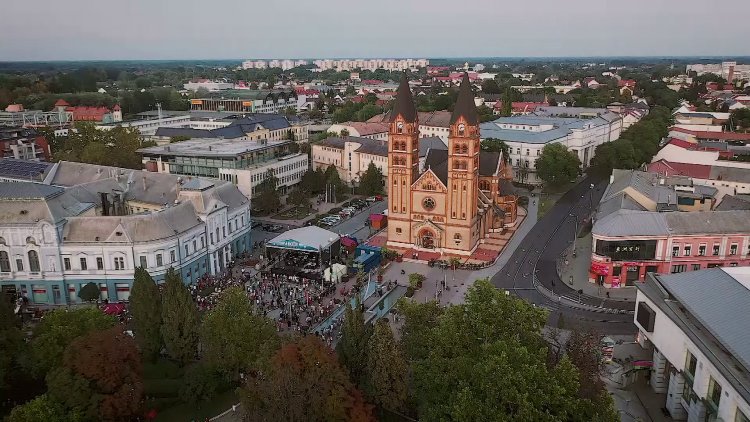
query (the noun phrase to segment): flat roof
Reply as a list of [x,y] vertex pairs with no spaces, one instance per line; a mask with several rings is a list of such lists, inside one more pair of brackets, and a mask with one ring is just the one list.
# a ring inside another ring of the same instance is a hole
[[691,341],[699,348],[712,364],[738,392],[746,402],[750,403],[750,331],[747,326],[746,317],[747,310],[750,306],[750,267],[736,267],[732,268],[717,268],[666,275],[649,274],[645,283],[636,283],[637,288],[674,322]]
[[263,144],[256,140],[229,139],[209,138],[195,138],[162,146],[156,146],[144,148],[137,150],[140,154],[149,156],[158,155],[183,156],[202,157],[233,157],[250,152],[262,150],[293,142],[289,140],[275,141],[277,140],[262,140]]

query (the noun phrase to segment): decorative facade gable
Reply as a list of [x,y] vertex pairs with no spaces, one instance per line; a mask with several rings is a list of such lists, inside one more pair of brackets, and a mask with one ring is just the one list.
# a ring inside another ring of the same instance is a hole
[[441,192],[443,193],[447,192],[447,187],[440,180],[431,169],[427,169],[426,171],[421,174],[419,178],[412,184],[412,189],[416,190],[437,192]]

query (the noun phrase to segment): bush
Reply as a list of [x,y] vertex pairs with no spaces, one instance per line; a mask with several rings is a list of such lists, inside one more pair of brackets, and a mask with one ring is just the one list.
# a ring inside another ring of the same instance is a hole
[[405,293],[405,297],[411,297],[414,295],[415,289],[413,288],[414,287],[408,286],[406,291]]
[[329,214],[333,214],[338,215],[340,211],[341,213],[342,208],[338,207],[335,207],[328,212]]
[[161,359],[154,363],[145,362],[143,368],[144,378],[147,379],[165,379],[163,378],[176,379],[182,377],[183,372],[177,363],[166,359]]
[[413,274],[409,274],[409,283],[411,288],[417,289],[420,287],[426,278],[423,274],[417,273],[411,273]]

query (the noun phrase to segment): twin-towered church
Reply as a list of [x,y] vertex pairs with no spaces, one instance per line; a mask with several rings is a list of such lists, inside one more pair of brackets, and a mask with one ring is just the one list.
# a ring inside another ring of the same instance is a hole
[[439,252],[455,255],[470,255],[491,232],[502,232],[504,227],[513,226],[516,221],[517,198],[511,193],[510,184],[511,174],[501,154],[496,152],[482,152],[480,148],[479,118],[470,82],[466,75],[461,84],[457,101],[450,122],[448,150],[429,150],[421,172],[419,166],[419,128],[418,116],[407,79],[402,79],[390,117],[388,156],[388,225],[387,246]]

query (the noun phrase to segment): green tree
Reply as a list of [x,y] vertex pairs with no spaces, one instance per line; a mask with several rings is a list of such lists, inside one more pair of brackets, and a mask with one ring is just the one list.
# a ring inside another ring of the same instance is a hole
[[545,145],[539,158],[536,159],[536,168],[538,176],[546,183],[554,186],[558,186],[576,179],[580,173],[581,162],[576,154],[569,150],[564,145],[557,143]]
[[100,309],[93,308],[79,308],[68,310],[60,309],[47,313],[38,325],[34,328],[29,349],[31,356],[31,371],[37,376],[44,376],[50,369],[60,366],[65,349],[73,340],[90,332],[102,330],[114,326],[116,322],[114,317],[104,314]]
[[223,292],[217,305],[206,314],[201,329],[201,343],[204,359],[223,372],[231,377],[238,377],[239,373],[251,370],[256,370],[264,366],[267,361],[280,344],[275,327],[270,321],[256,312],[243,289],[239,287],[234,287]]
[[366,390],[373,403],[383,408],[394,411],[403,411],[408,397],[408,385],[407,380],[409,369],[405,356],[395,339],[389,324],[385,319],[380,319],[375,326],[374,332],[368,343],[367,352],[367,386]]
[[350,378],[356,385],[362,385],[365,378],[367,361],[367,346],[372,333],[372,326],[365,324],[363,309],[359,304],[354,309],[348,302],[344,312],[344,320],[341,332],[341,337],[336,345],[336,349],[339,359],[343,366],[348,369]]
[[298,207],[309,207],[309,191],[305,190],[300,187],[298,187],[291,192],[288,197],[288,203]]
[[12,411],[5,421],[10,422],[36,422],[40,421],[49,422],[78,422],[83,420],[81,416],[67,413],[61,404],[51,400],[47,394],[43,394],[26,403],[14,407]]
[[188,367],[185,371],[181,386],[178,393],[181,400],[186,403],[205,402],[215,398],[226,384],[220,372],[214,366],[204,362],[198,362]]
[[81,288],[78,295],[83,301],[88,302],[97,301],[100,297],[100,290],[98,286],[93,282],[89,282]]
[[318,194],[324,191],[325,187],[325,182],[324,180],[325,176],[323,170],[319,168],[320,169],[315,170],[309,169],[304,173],[301,179],[300,186],[301,190],[303,190],[312,194]]
[[273,170],[269,168],[265,179],[256,187],[257,197],[256,206],[265,212],[268,213],[276,211],[281,207],[281,203],[279,193],[277,190],[278,180],[274,174]]
[[501,152],[502,156],[506,163],[510,161],[510,147],[503,141],[498,139],[492,138],[486,138],[481,141],[480,147],[482,151],[493,152]]
[[291,422],[300,421],[323,422],[374,422],[371,406],[365,403],[361,393],[348,379],[346,371],[317,336],[306,336],[297,338],[281,347],[275,354],[267,371],[250,375],[241,393],[241,398],[246,420]]
[[18,318],[15,314],[11,304],[4,295],[0,295],[0,392],[5,391],[8,387],[8,382],[10,374],[16,369],[20,361],[24,343],[22,333],[20,329],[20,322]]
[[132,316],[136,340],[145,359],[152,362],[157,359],[162,348],[161,333],[162,318],[161,309],[161,295],[157,286],[150,274],[144,268],[138,267],[135,271],[133,284],[130,297],[130,311]]
[[494,287],[486,280],[479,280],[467,291],[464,304],[451,306],[446,310],[425,338],[429,351],[426,356],[413,362],[414,384],[420,420],[504,421],[509,420],[549,421],[570,420],[612,421],[619,420],[607,411],[597,408],[592,401],[580,398],[577,370],[566,357],[555,365],[548,365],[548,347],[541,333],[547,318],[547,313]]
[[161,332],[165,347],[170,356],[184,365],[195,358],[196,350],[199,337],[198,333],[200,320],[197,309],[187,288],[183,283],[181,277],[171,266],[165,275],[165,286],[162,301],[162,321]]
[[346,186],[341,179],[337,170],[334,165],[329,165],[325,171],[325,182],[329,187],[335,195],[336,202],[342,200],[343,196],[346,192]]
[[429,353],[430,348],[429,339],[431,335],[431,330],[437,326],[438,320],[445,310],[435,301],[431,301],[421,304],[410,300],[400,299],[397,305],[398,313],[403,316],[404,321],[400,331],[401,335],[400,342],[401,347],[409,361],[413,362],[426,358]]
[[492,94],[499,94],[502,92],[496,80],[492,79],[487,79],[482,82],[481,89],[483,93]]
[[48,393],[51,400],[63,404],[67,412],[84,415],[87,420],[130,420],[141,413],[144,389],[143,385],[141,359],[134,340],[119,327],[113,327],[102,331],[93,331],[76,339],[66,348],[62,365],[52,370],[47,377]]
[[359,184],[359,190],[361,194],[369,196],[382,193],[383,183],[383,174],[379,168],[371,161],[366,171],[361,176]]
[[176,136],[174,136],[170,137],[169,142],[170,143],[177,143],[182,142],[188,140],[192,139],[191,138],[190,136],[180,135]]

